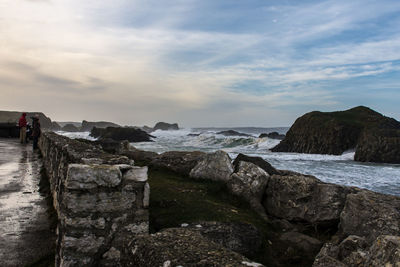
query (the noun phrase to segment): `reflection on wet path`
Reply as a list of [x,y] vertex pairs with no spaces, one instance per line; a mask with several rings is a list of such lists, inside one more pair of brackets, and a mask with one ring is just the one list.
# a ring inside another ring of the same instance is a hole
[[54,234],[50,229],[50,224],[45,197],[39,194],[39,186],[41,161],[38,157],[37,153],[32,151],[32,145],[20,145],[17,139],[0,139],[0,266],[23,266],[32,262],[52,252],[54,244]]

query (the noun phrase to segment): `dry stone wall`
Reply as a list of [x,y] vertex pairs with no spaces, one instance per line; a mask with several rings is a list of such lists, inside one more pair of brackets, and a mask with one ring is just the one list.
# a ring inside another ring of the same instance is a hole
[[42,133],[39,146],[41,150],[46,171],[50,181],[50,185],[53,198],[53,204],[58,215],[56,254],[56,266],[120,266],[126,256],[124,252],[128,246],[128,242],[137,234],[147,234],[149,225],[148,210],[150,189],[147,180],[147,167],[140,167],[134,166],[134,162],[126,157],[109,154],[95,146],[67,138],[50,132]]

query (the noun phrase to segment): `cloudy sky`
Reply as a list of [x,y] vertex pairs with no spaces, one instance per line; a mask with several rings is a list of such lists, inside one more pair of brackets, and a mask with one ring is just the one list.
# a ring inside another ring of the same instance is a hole
[[55,121],[107,120],[129,125],[152,125],[158,121],[178,122],[181,126],[290,126],[298,116],[313,110],[329,111],[346,109],[360,105],[366,105],[388,116],[400,119],[400,0],[331,0],[162,0],[0,0],[0,110],[43,111]]

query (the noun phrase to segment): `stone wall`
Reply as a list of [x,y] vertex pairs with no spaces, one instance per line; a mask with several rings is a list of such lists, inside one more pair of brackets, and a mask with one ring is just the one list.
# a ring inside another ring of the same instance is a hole
[[140,167],[134,166],[133,161],[124,156],[118,156],[107,153],[95,146],[60,136],[51,132],[44,132],[41,137],[39,145],[43,156],[43,160],[50,183],[53,199],[53,204],[58,215],[56,254],[56,266],[119,266],[126,254],[125,249],[130,239],[137,234],[148,233],[149,222],[148,211],[150,189],[147,180],[147,167]]

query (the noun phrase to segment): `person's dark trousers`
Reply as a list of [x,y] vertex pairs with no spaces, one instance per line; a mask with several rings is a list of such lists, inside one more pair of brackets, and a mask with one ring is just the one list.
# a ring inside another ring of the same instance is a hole
[[38,141],[39,137],[33,137],[33,149],[37,149],[38,147]]

